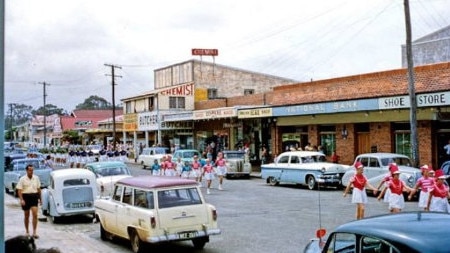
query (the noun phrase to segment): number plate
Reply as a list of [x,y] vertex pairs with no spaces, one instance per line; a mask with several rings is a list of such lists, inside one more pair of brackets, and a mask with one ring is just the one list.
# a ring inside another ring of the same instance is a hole
[[197,233],[195,232],[182,232],[184,233],[179,233],[179,238],[182,239],[187,239],[196,237]]
[[72,203],[71,206],[73,208],[82,208],[86,207],[86,203],[82,202],[84,203]]

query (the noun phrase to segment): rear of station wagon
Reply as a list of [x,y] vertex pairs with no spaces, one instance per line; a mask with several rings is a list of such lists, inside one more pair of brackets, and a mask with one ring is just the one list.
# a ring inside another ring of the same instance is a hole
[[169,177],[143,176],[120,179],[116,184],[112,198],[100,199],[95,203],[97,220],[100,222],[101,238],[105,240],[116,236],[130,240],[133,252],[143,252],[147,243],[157,243],[167,241],[176,241],[191,240],[195,248],[202,249],[209,240],[209,236],[221,233],[217,221],[217,213],[215,207],[206,203],[196,182],[193,180]]

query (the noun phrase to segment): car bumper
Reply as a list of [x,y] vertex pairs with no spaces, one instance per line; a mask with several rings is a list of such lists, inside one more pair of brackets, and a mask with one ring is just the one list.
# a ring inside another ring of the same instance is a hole
[[217,235],[221,233],[221,230],[218,228],[214,229],[212,229],[197,231],[194,232],[195,235],[190,237],[186,237],[180,236],[184,233],[169,234],[157,236],[147,237],[147,242],[151,243],[155,243],[167,241],[171,241],[190,240],[196,238],[203,237],[211,235]]
[[332,185],[337,185],[341,184],[341,177],[337,174],[335,175],[323,175],[317,178],[317,182],[321,184]]

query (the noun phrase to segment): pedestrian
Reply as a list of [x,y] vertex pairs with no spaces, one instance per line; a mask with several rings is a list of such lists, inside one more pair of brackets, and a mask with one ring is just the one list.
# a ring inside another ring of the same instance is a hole
[[161,166],[158,161],[158,159],[154,159],[154,162],[151,168],[152,172],[152,175],[157,176],[161,175]]
[[354,166],[356,170],[355,174],[350,180],[344,192],[343,196],[346,197],[347,194],[351,187],[353,187],[352,198],[352,203],[356,203],[356,219],[360,219],[364,218],[365,209],[365,205],[368,201],[366,190],[367,187],[373,190],[374,194],[377,195],[377,189],[370,184],[367,179],[363,174],[364,168],[363,164],[360,162],[356,162]]
[[390,181],[386,182],[386,186],[378,197],[378,201],[382,198],[388,188],[390,190],[389,201],[389,211],[392,213],[397,213],[401,211],[404,207],[404,199],[403,192],[409,192],[413,191],[413,189],[409,187],[401,180],[400,179],[400,172],[397,165],[393,165],[392,175],[393,177]]
[[442,171],[437,171],[435,172],[436,180],[434,183],[433,187],[430,191],[427,203],[427,209],[425,210],[440,212],[450,212],[450,208],[449,206],[448,199],[450,198],[449,187],[444,183],[446,178],[446,177]]
[[24,223],[26,234],[29,237],[29,225],[30,213],[31,211],[32,218],[33,238],[38,239],[39,237],[37,233],[38,215],[38,205],[41,200],[41,184],[38,176],[34,175],[33,172],[34,168],[30,163],[26,167],[26,174],[20,178],[18,183],[16,187],[18,192],[18,196],[20,200],[20,203],[24,212]]
[[223,190],[223,179],[227,172],[226,161],[224,157],[223,156],[223,152],[219,152],[216,160],[215,165],[217,170],[217,174],[219,179],[219,184],[218,188],[219,190]]
[[214,178],[214,168],[209,159],[206,159],[206,163],[203,167],[203,172],[202,174],[206,181],[207,185],[206,184],[207,189],[206,193],[209,194],[210,194],[210,190],[212,181]]
[[[417,192],[420,187],[421,190],[419,196],[418,206],[424,210],[427,210],[428,206],[428,202],[429,194],[430,190],[433,188],[434,184],[435,181],[433,177],[429,176],[434,174],[434,173],[433,169],[427,165],[424,165],[420,167],[423,176],[418,179],[413,191],[409,194],[408,199],[411,200],[413,195]],[[429,172],[431,171],[432,173]]]
[[203,166],[199,160],[197,155],[194,155],[193,160],[191,167],[192,167],[191,173],[194,178],[195,178],[196,182],[198,182],[199,186],[201,186],[201,181],[202,171],[201,171]]
[[48,155],[46,156],[45,165],[53,170],[54,168],[54,164],[52,160],[50,155]]
[[184,164],[181,169],[180,176],[181,177],[185,178],[189,178],[190,176],[191,171],[191,167],[188,161],[185,161]]
[[336,151],[333,151],[331,158],[332,162],[333,163],[339,163],[339,161],[340,157],[338,156]]

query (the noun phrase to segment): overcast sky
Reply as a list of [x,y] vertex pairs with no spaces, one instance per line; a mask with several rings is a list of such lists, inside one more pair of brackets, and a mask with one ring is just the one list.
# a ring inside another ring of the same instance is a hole
[[[215,57],[215,63],[302,81],[324,79],[401,68],[401,45],[406,42],[403,0],[196,0],[14,0],[6,1],[5,12],[5,103],[23,103],[37,108],[43,105],[43,82],[48,82],[46,102],[70,111],[90,95],[98,95],[112,102],[111,69],[104,64],[115,64],[123,67],[115,72],[123,78],[117,78],[116,101],[153,89],[153,70],[199,57],[191,55],[191,48],[217,48],[220,56]],[[450,0],[410,0],[413,35],[413,40],[450,25]],[[212,57],[203,56],[203,61],[213,61]]]

